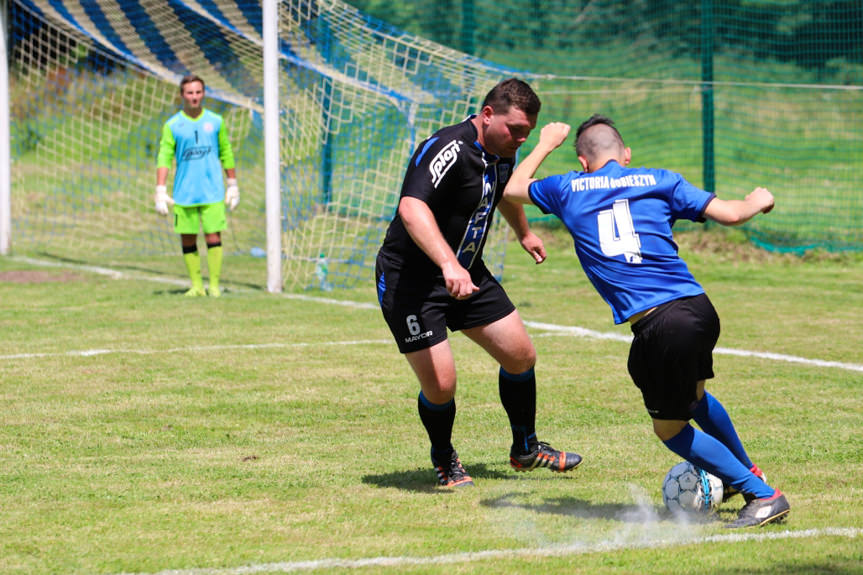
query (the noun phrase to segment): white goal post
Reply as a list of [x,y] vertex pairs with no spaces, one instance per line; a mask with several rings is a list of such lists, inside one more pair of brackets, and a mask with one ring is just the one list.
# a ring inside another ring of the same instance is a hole
[[[230,216],[223,242],[227,254],[266,257],[268,291],[351,287],[371,283],[375,254],[396,208],[402,175],[415,145],[442,126],[465,119],[492,85],[512,72],[397,29],[364,14],[341,0],[176,0],[5,0],[13,32],[8,40],[10,133],[5,140],[11,152],[11,192],[2,216],[10,218],[5,237],[14,237],[14,250],[102,264],[136,258],[137,264],[166,270],[180,246],[167,219],[157,219],[151,207],[156,147],[162,123],[178,109],[177,86],[182,75],[196,73],[208,83],[206,105],[224,117],[234,149],[243,201]],[[487,264],[500,276],[507,228],[498,223],[485,248]],[[323,282],[318,275],[324,267],[329,275]]]
[[0,255],[9,255],[11,246],[11,182],[10,137],[9,98],[8,41],[7,0],[0,0]]

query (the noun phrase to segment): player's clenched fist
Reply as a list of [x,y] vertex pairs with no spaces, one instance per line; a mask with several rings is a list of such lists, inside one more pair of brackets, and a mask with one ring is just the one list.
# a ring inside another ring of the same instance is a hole
[[560,122],[552,122],[542,127],[540,134],[540,143],[548,146],[553,149],[559,147],[567,138],[570,131],[570,125]]

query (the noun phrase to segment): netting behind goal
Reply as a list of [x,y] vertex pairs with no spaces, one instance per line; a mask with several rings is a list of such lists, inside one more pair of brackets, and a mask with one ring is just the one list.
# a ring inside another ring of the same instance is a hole
[[[242,197],[240,207],[230,215],[223,243],[232,254],[262,253],[265,246],[264,150],[263,146],[261,5],[255,0],[13,0],[11,7],[12,214],[14,251],[99,263],[129,260],[162,269],[180,265],[178,240],[169,220],[155,216],[152,205],[157,147],[162,124],[179,108],[178,83],[183,74],[195,73],[207,81],[207,107],[224,116],[235,152]],[[279,5],[280,65],[280,159],[284,276],[288,289],[319,287],[314,268],[320,256],[328,260],[328,285],[344,287],[371,282],[374,257],[396,207],[403,172],[414,146],[444,124],[457,122],[472,112],[485,92],[508,72],[475,58],[390,27],[339,1],[285,0]],[[505,226],[498,224],[486,248],[486,258],[498,274],[502,273]]]
[[[443,125],[458,122],[474,111],[483,95],[505,74],[503,70],[373,20],[342,2],[292,2],[283,5],[282,38],[289,46],[284,113],[290,118],[285,124],[284,160],[285,196],[286,277],[307,278],[318,255],[328,259],[330,277],[344,286],[369,280],[372,260],[395,210],[406,164],[416,145]],[[499,275],[502,270],[505,227],[498,224],[486,247],[486,259]]]
[[[837,250],[863,250],[863,173],[860,169],[863,145],[863,0],[748,0],[744,1],[696,0],[439,0],[434,11],[422,0],[385,3],[378,0],[351,0],[356,6],[432,40],[525,72],[544,102],[539,122],[566,121],[575,127],[596,111],[613,117],[633,152],[633,164],[677,170],[693,183],[729,199],[742,197],[757,185],[767,186],[778,200],[769,217],[755,218],[743,227],[755,242],[775,250],[802,251],[815,247]],[[542,173],[566,171],[579,165],[569,145],[548,158]],[[521,152],[529,151],[536,140],[536,130]]]

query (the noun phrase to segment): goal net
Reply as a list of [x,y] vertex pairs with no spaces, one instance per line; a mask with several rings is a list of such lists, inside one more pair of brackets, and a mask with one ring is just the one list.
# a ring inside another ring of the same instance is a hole
[[[263,254],[266,247],[263,132],[261,6],[259,0],[13,0],[10,9],[10,78],[13,250],[100,264],[124,261],[162,271],[177,268],[180,243],[169,220],[155,215],[152,204],[157,148],[162,124],[179,109],[178,85],[182,75],[197,74],[207,82],[206,107],[224,116],[237,162],[242,202],[230,216],[222,244],[235,256]],[[440,127],[466,118],[495,83],[510,72],[382,23],[337,0],[284,0],[279,4],[280,170],[283,277],[287,289],[319,288],[314,266],[325,257],[328,269],[327,286],[349,287],[371,281],[375,255],[397,206],[402,175],[415,145]],[[501,275],[507,226],[497,223],[486,247],[486,262]]]

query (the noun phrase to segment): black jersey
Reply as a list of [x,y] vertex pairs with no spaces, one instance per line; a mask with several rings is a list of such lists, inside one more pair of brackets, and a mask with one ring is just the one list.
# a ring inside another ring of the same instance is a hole
[[[400,197],[416,197],[429,205],[443,236],[464,268],[469,269],[481,260],[483,248],[491,225],[495,207],[500,201],[514,164],[514,158],[501,158],[483,149],[477,139],[477,132],[471,117],[463,122],[443,128],[421,143],[415,152],[406,171]],[[417,245],[409,235],[400,217],[397,213],[388,230],[379,254],[400,267],[412,267],[418,272],[441,273],[439,269]]]

